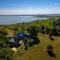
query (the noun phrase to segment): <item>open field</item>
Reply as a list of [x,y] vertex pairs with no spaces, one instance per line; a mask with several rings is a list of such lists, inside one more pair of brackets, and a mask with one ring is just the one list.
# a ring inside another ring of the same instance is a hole
[[[17,58],[17,60],[60,60],[60,37],[54,37],[54,39],[56,40],[52,41],[48,38],[48,35],[39,34],[38,36],[40,40],[41,41],[39,45],[34,46],[28,49],[25,53],[26,54],[22,54],[22,56]],[[46,50],[46,48],[48,45],[52,45],[54,49],[54,53],[56,54],[56,58],[52,57],[49,56]]]

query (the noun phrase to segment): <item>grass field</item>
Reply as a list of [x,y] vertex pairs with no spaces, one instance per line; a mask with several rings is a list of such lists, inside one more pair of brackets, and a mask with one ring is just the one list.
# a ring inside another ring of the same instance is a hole
[[[17,58],[17,60],[60,60],[60,37],[54,37],[54,41],[51,41],[48,37],[48,35],[39,34],[38,36],[40,40],[40,44],[38,45],[36,45],[30,48],[23,54],[22,55],[22,56]],[[54,49],[54,53],[56,54],[56,58],[52,57],[49,56],[46,50],[46,48],[48,45],[52,45]]]

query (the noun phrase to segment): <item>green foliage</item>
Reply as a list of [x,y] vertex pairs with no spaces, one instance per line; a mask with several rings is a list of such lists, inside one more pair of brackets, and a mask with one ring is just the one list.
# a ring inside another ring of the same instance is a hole
[[12,57],[11,53],[10,48],[0,48],[0,60],[11,60],[12,58]]
[[0,31],[0,47],[2,47],[2,48],[7,46],[7,44],[6,44],[8,41],[6,37],[6,33],[2,31]]
[[7,40],[5,32],[0,31],[0,60],[12,60],[12,58],[10,48],[8,48],[8,43],[7,45],[8,40]]

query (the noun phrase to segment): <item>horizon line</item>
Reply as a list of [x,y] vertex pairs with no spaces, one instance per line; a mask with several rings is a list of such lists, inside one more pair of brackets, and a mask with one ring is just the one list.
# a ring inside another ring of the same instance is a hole
[[1,16],[11,16],[9,15],[15,16],[13,15],[17,16],[15,15],[20,16],[27,16],[38,15],[60,15],[60,14],[5,14],[7,15],[4,14],[2,15],[0,15]]

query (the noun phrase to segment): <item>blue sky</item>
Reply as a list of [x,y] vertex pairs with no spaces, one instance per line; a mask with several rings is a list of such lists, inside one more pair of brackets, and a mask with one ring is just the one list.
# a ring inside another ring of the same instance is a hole
[[20,14],[18,15],[23,14],[60,14],[60,0],[0,0],[0,15],[13,15]]

